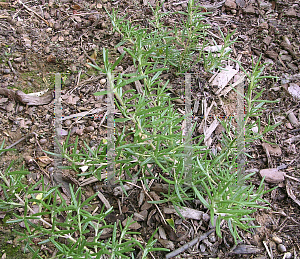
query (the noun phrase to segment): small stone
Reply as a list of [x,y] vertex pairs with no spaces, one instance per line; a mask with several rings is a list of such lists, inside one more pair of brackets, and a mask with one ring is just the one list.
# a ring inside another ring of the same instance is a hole
[[267,45],[271,45],[270,44],[272,40],[272,37],[268,36],[262,41]]
[[77,70],[77,69],[76,65],[72,64],[70,67],[70,69],[72,72],[76,72]]
[[225,8],[230,9],[236,9],[236,5],[235,0],[226,0],[225,5],[224,3],[225,7]]
[[217,242],[216,241],[216,237],[214,233],[213,232],[210,236],[209,234],[209,238],[208,236],[210,242],[213,243]]
[[278,238],[280,237],[274,236],[273,235],[272,239],[275,243],[280,244],[282,243],[282,239]]
[[59,30],[61,27],[59,22],[56,22],[53,27],[55,30]]
[[287,259],[291,259],[292,257],[292,253],[288,252],[286,253],[285,254],[285,258]]
[[24,106],[20,105],[18,108],[18,112],[22,112],[24,110]]
[[48,170],[49,173],[52,173],[54,171],[54,167],[49,167]]
[[260,24],[259,27],[260,30],[268,30],[268,23],[266,22],[264,22]]
[[265,55],[272,59],[277,59],[278,55],[275,51],[269,50],[271,51],[266,51],[265,53],[267,54]]
[[75,131],[77,135],[81,135],[79,136],[83,135],[83,133],[84,129],[78,129],[80,128],[76,129],[76,131]]
[[294,72],[298,70],[298,67],[292,63],[287,63],[287,66],[294,71]]
[[294,8],[290,8],[285,14],[285,16],[292,17],[297,17],[297,14]]
[[292,57],[289,55],[282,55],[280,56],[282,60],[282,61],[291,62],[292,61]]
[[95,121],[91,121],[90,124],[92,126],[95,128],[97,128],[97,123]]
[[22,57],[18,57],[14,59],[14,62],[19,63],[23,62],[22,61]]
[[3,70],[3,74],[10,74],[11,72],[12,71],[8,68],[4,69]]
[[63,42],[64,41],[64,37],[60,35],[58,38],[58,41]]
[[232,9],[231,12],[232,14],[236,14],[238,12],[234,9]]
[[44,19],[49,20],[50,18],[50,14],[48,12],[44,12]]
[[244,9],[244,12],[247,14],[255,14],[255,10],[253,6],[254,5],[250,5],[248,6]]
[[48,33],[52,32],[52,28],[50,27],[49,26],[46,30],[47,34]]
[[270,168],[266,169],[263,169],[259,172],[261,177],[265,177],[265,181],[268,183],[278,184],[279,183],[284,181],[284,172],[278,171],[278,169],[276,168]]
[[106,79],[101,79],[100,82],[101,86],[102,85],[106,83]]
[[202,245],[201,243],[200,248],[201,253],[204,253],[206,249],[206,247],[203,243]]
[[34,161],[34,159],[30,156],[25,156],[24,159],[27,165],[28,164],[35,162]]
[[72,121],[68,119],[68,120],[65,121],[64,124],[67,128],[68,127],[72,124]]
[[237,27],[235,24],[231,24],[231,28],[234,29],[238,28]]
[[286,248],[283,244],[279,244],[278,246],[278,250],[283,253],[286,252]]
[[55,63],[56,61],[56,57],[55,56],[51,54],[51,56],[50,54],[47,58],[47,62],[50,63]]
[[41,145],[46,144],[47,143],[47,139],[40,139],[40,141],[39,141]]
[[94,131],[94,127],[93,126],[89,126],[85,128],[85,132],[89,133]]

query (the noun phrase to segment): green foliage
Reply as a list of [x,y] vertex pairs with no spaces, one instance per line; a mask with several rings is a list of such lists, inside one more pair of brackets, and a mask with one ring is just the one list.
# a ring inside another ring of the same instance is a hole
[[[223,44],[218,54],[204,53],[204,48],[207,44],[207,26],[203,23],[204,13],[190,0],[186,12],[175,13],[185,18],[175,24],[173,28],[164,25],[163,19],[174,14],[161,12],[159,4],[153,9],[154,19],[149,22],[151,28],[143,28],[122,17],[118,18],[118,12],[114,10],[109,14],[114,30],[121,35],[122,39],[118,46],[124,45],[125,52],[112,64],[109,60],[109,51],[103,48],[103,68],[90,64],[94,68],[106,74],[108,82],[115,97],[115,104],[121,114],[115,119],[116,127],[115,156],[116,174],[121,185],[129,181],[136,180],[142,182],[149,190],[148,181],[156,178],[169,185],[168,194],[163,194],[163,199],[152,203],[172,203],[179,214],[179,208],[188,200],[198,199],[210,211],[211,223],[215,222],[216,232],[221,237],[221,223],[224,219],[236,242],[239,237],[238,228],[248,230],[251,213],[258,208],[265,208],[266,203],[262,198],[265,193],[263,181],[257,189],[250,183],[252,174],[243,174],[238,170],[239,164],[237,158],[246,153],[238,147],[240,139],[244,139],[246,146],[258,139],[276,126],[267,125],[261,133],[260,116],[266,101],[260,99],[263,91],[259,85],[260,81],[269,77],[263,76],[264,67],[259,60],[247,71],[243,68],[248,80],[247,92],[243,97],[247,105],[241,128],[246,129],[242,133],[236,128],[234,118],[218,119],[225,129],[221,141],[222,149],[214,153],[203,144],[204,136],[193,137],[191,141],[192,149],[190,160],[192,164],[186,164],[186,143],[182,128],[185,118],[175,108],[168,90],[168,82],[163,82],[161,75],[173,65],[181,74],[196,64],[202,64],[205,71],[212,72],[223,67],[223,61],[228,59],[227,47],[234,43],[233,34],[222,35]],[[34,251],[32,245],[36,239],[42,240],[39,244],[51,243],[57,250],[56,258],[99,258],[103,255],[107,255],[111,258],[132,258],[132,252],[138,248],[142,251],[142,258],[146,258],[151,251],[166,251],[167,249],[154,247],[156,241],[153,234],[146,244],[142,244],[133,238],[134,232],[130,232],[131,217],[123,228],[119,223],[107,224],[105,218],[113,210],[102,211],[93,216],[87,209],[96,194],[83,201],[81,188],[75,189],[70,185],[71,196],[69,204],[65,201],[57,187],[46,187],[42,179],[35,184],[27,185],[25,176],[28,172],[23,170],[11,172],[11,165],[4,172],[0,172],[0,184],[4,197],[0,202],[0,209],[12,212],[14,208],[21,208],[25,211],[20,214],[16,213],[8,223],[24,222],[25,228],[23,233],[18,233],[26,243],[27,248],[35,254],[33,258],[41,258],[39,250]],[[102,181],[101,173],[106,167],[107,142],[103,141],[94,149],[84,143],[84,147],[79,147],[78,138],[71,144],[68,137],[64,144],[59,143],[61,154],[48,153],[55,156],[60,156],[70,163],[66,168],[75,170],[81,176],[89,177],[94,176]],[[131,59],[136,69],[135,73],[115,75],[114,70],[123,60],[125,55]],[[143,86],[139,93],[132,89],[124,92],[123,86],[136,82],[141,81]],[[105,240],[100,238],[103,233],[111,233],[111,237]],[[253,126],[259,127],[259,133],[252,133]],[[169,219],[169,224],[175,229],[174,222]],[[2,142],[0,153],[5,152]],[[104,91],[94,95],[108,94]],[[88,231],[93,237],[87,238]],[[36,190],[38,186],[42,186],[42,190]],[[82,170],[82,165],[88,169]]]

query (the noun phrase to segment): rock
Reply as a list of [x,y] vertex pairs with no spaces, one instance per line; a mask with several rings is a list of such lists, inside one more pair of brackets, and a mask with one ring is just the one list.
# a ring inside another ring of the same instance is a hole
[[225,4],[224,4],[226,9],[236,9],[237,6],[236,5],[235,0],[226,0]]
[[15,103],[11,102],[7,104],[9,105],[6,106],[6,111],[8,112],[12,112],[14,109],[14,104]]
[[280,244],[282,243],[282,239],[278,238],[280,237],[274,236],[273,235],[272,239],[275,243]]
[[50,63],[56,63],[56,57],[54,55],[50,54],[47,58],[47,62]]
[[271,9],[272,5],[271,3],[262,1],[259,1],[259,5],[261,9],[262,7],[262,9],[267,11]]
[[295,65],[291,63],[288,63],[287,66],[294,71],[294,72],[298,70],[298,67]]
[[291,111],[289,112],[288,113],[288,118],[291,124],[296,127],[300,126],[300,124],[294,113]]
[[285,14],[285,16],[292,17],[297,17],[297,14],[294,8],[290,8]]
[[294,97],[298,99],[300,99],[300,87],[299,85],[294,83],[290,83],[289,87],[288,88],[288,92]]
[[278,250],[283,253],[286,252],[286,248],[283,244],[279,244],[278,246]]
[[244,13],[249,14],[255,14],[255,10],[253,5],[251,5],[247,6],[244,10]]
[[268,30],[268,26],[269,27],[267,22],[264,22],[262,23],[257,27],[261,30]]
[[270,58],[275,60],[276,58],[277,60],[278,55],[275,51],[269,50],[271,51],[267,51],[265,52],[266,56],[268,56]]
[[72,124],[72,121],[68,119],[68,120],[65,121],[64,124],[67,128],[68,127]]
[[247,5],[246,4],[245,0],[237,0],[235,1],[238,6],[242,8],[243,8]]
[[259,172],[261,177],[265,177],[265,181],[268,183],[272,183],[277,184],[284,181],[284,172],[278,171],[278,169],[276,168],[269,168],[267,169],[263,169]]
[[85,128],[85,132],[89,133],[94,131],[94,127],[93,126],[89,126]]
[[273,39],[269,36],[267,36],[263,41],[266,45],[270,45],[270,44],[272,40]]
[[285,258],[287,259],[291,259],[292,257],[292,253],[288,252],[286,253],[285,254]]
[[18,57],[14,59],[14,62],[19,63],[23,62],[22,61],[22,57]]
[[40,139],[40,141],[39,141],[41,145],[46,144],[47,143],[47,139]]
[[53,25],[55,26],[53,27],[55,30],[59,30],[61,27],[59,22],[57,22]]
[[289,62],[293,61],[292,60],[292,57],[289,55],[282,55],[280,56],[282,60],[282,61]]
[[101,79],[100,82],[101,86],[102,85],[106,83],[106,79]]
[[49,20],[50,18],[50,14],[48,12],[44,12],[44,19]]

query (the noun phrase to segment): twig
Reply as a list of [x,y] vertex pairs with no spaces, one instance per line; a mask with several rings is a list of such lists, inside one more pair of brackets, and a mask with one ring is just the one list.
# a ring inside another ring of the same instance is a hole
[[94,59],[93,59],[89,56],[85,50],[82,45],[82,41],[81,44],[81,48],[84,53],[84,54],[86,57],[87,58],[94,64],[92,65],[98,66]]
[[40,19],[46,23],[47,25],[48,26],[49,26],[49,22],[42,17],[37,13],[30,8],[25,5],[21,0],[17,1],[28,11],[33,13],[35,15]]
[[[157,209],[159,213],[162,218],[163,221],[166,226],[167,224],[167,222],[165,220],[161,211],[157,205],[158,204],[154,204]],[[149,195],[143,183],[144,182],[140,182],[142,183],[143,190],[144,192],[148,197],[151,201],[153,201],[152,197]]]
[[204,234],[199,237],[197,237],[192,240],[181,247],[171,252],[166,255],[166,259],[174,257],[183,252],[189,248],[208,237],[209,235],[215,231],[215,229],[211,229],[211,230]]
[[[37,133],[32,132],[30,133],[29,133],[25,136],[20,139],[14,143],[5,148],[6,149],[10,149],[21,142],[27,138],[32,135],[34,135]],[[4,151],[0,153],[0,155],[4,153]]]
[[270,258],[273,259],[273,257],[267,245],[266,241],[263,241],[263,243]]
[[17,75],[17,73],[13,67],[10,61],[9,60],[7,61],[10,68],[15,75]]

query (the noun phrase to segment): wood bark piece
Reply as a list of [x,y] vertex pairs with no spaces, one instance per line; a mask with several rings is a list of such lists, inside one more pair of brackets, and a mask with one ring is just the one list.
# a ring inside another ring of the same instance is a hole
[[15,100],[16,101],[20,102],[25,105],[29,105],[36,106],[49,104],[53,99],[53,94],[51,93],[49,93],[45,95],[40,97],[27,94],[19,90],[16,91],[11,89],[1,88],[0,89],[0,95],[3,95]]
[[[180,213],[181,213],[184,218],[194,219],[197,220],[201,220],[204,213],[204,212],[189,208],[185,207],[181,208],[183,209],[178,209]],[[166,214],[175,214],[179,216],[177,212],[176,211],[173,206],[169,208],[165,207],[163,208],[163,212]]]
[[215,229],[211,229],[211,230],[204,234],[199,237],[197,237],[184,245],[181,247],[177,249],[172,252],[171,252],[166,255],[166,259],[174,257],[179,254],[183,252],[189,248],[208,237],[209,235],[215,231]]
[[289,197],[299,206],[300,206],[300,199],[299,201],[295,195],[292,190],[292,186],[288,180],[287,179],[286,186],[286,190]]

